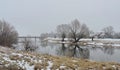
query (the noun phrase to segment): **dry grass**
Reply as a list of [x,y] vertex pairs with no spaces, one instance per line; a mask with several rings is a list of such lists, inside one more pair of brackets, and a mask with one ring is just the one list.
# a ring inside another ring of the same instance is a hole
[[11,65],[6,66],[8,67],[4,66],[0,66],[0,70],[26,70],[21,67],[15,64],[13,64]]
[[42,63],[36,63],[34,69],[35,70],[39,70],[43,69],[46,70],[46,68],[48,65],[47,61],[42,61]]
[[[9,55],[10,60],[15,60],[13,61],[19,60],[19,61],[23,60],[28,63],[29,63],[30,66],[34,65],[34,70],[39,70],[43,69],[46,70],[47,66],[49,66],[48,61],[51,61],[53,64],[51,68],[49,69],[53,70],[57,70],[55,69],[62,70],[77,70],[75,69],[80,70],[120,70],[120,64],[112,62],[99,62],[91,61],[86,59],[82,59],[67,57],[62,57],[47,55],[48,54],[44,55],[46,54],[42,55],[44,54],[39,54],[31,52],[20,52],[22,51],[18,52],[17,53],[22,54],[24,55],[21,57],[17,55]],[[0,61],[2,61],[1,65],[0,66],[0,70],[26,70],[24,69],[23,69],[17,65],[16,64],[12,64],[9,63],[9,62],[4,60],[2,57],[4,57],[4,55],[0,55]],[[11,64],[6,67],[5,65],[8,64]],[[33,60],[35,60],[38,62],[32,61]],[[13,51],[13,53],[15,53],[17,52]],[[65,66],[63,67],[61,69],[61,66]],[[38,61],[41,60],[41,62]],[[32,59],[31,61],[31,57]]]
[[105,70],[111,69],[114,70],[116,69],[112,66],[114,65],[117,67],[115,68],[120,68],[120,64],[115,63],[113,62],[109,63],[105,62],[95,62],[87,60],[74,58],[62,57],[57,57],[53,56],[55,57],[50,57],[48,55],[48,59],[49,58],[53,61],[53,65],[52,68],[53,70],[56,69],[60,68],[60,66],[66,66],[65,69],[72,69],[73,70],[77,68],[79,70],[80,69],[81,70],[85,70],[83,69],[87,70],[92,69],[99,70],[103,70],[105,67]]
[[21,58],[17,55],[12,55],[8,57],[12,60],[20,60]]

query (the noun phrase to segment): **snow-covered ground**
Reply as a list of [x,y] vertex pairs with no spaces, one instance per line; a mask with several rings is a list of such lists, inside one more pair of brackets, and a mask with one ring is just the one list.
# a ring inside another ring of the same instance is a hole
[[101,70],[106,69],[104,70],[108,69],[107,70],[109,69],[118,70],[120,69],[120,64],[116,63],[109,63],[97,62],[88,60],[67,57],[60,57],[48,55],[43,55],[32,52],[28,52],[18,51],[11,49],[3,47],[0,46],[0,70],[2,69],[3,70]]
[[[35,56],[36,55],[32,55],[28,53],[21,53],[23,52],[19,53],[17,51],[8,49],[9,48],[1,47],[0,50],[0,65],[4,65],[4,66],[8,67],[12,65],[14,65],[18,66],[18,69],[22,70],[20,69],[27,70],[34,70],[36,62],[37,63],[41,63],[41,65],[44,60],[43,58]],[[48,66],[45,66],[48,68],[45,70],[50,70],[50,68],[52,65],[52,61],[46,61],[48,64]],[[13,67],[12,70],[14,69]]]

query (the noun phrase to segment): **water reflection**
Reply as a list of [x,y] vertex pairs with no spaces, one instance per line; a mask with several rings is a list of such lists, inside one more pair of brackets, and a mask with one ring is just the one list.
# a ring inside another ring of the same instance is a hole
[[48,46],[48,42],[46,41],[40,41],[41,45],[40,43],[40,46],[44,47]]
[[36,50],[40,53],[53,55],[62,56],[75,57],[80,58],[93,60],[98,61],[113,61],[120,62],[120,56],[119,58],[120,50],[119,48],[117,48],[109,46],[91,46],[93,45],[82,46],[75,44],[77,45],[69,44],[56,44],[45,42],[41,42],[41,44],[39,48],[39,49]]
[[104,46],[104,50],[103,48],[104,53],[107,53],[109,55],[113,55],[114,53],[114,47],[108,46]]
[[115,47],[109,46],[98,46],[94,47],[92,46],[88,46],[93,48],[90,48],[95,51],[96,50],[97,52],[98,49],[102,51],[103,51],[104,54],[113,55],[114,53]]
[[60,46],[58,50],[57,48],[58,53],[56,54],[60,55],[72,57],[82,58],[87,59],[89,59],[90,53],[88,48],[83,48],[76,44],[77,45],[67,44],[61,44],[61,48]]

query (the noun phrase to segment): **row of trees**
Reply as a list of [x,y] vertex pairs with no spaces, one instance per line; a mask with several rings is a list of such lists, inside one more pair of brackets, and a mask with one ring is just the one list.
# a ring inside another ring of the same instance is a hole
[[86,24],[82,24],[76,19],[69,24],[64,24],[58,25],[56,29],[57,31],[58,36],[62,38],[62,41],[64,41],[64,38],[68,37],[66,38],[72,38],[73,39],[75,43],[79,41],[81,38],[85,38],[89,36],[89,29]]
[[[46,37],[50,37],[48,36],[53,37],[58,37],[62,38],[62,40],[63,42],[65,38],[69,38],[73,40],[74,43],[78,42],[81,38],[88,38],[96,36],[100,37],[101,35],[105,38],[120,38],[120,32],[115,32],[113,27],[111,26],[106,27],[102,29],[102,34],[101,32],[97,34],[93,33],[95,32],[90,31],[86,24],[82,24],[76,19],[71,22],[72,23],[66,24],[61,24],[56,27],[56,32],[48,33],[41,34],[41,37],[45,38]],[[13,26],[12,26],[7,22],[3,20],[2,22],[0,19],[0,45],[4,46],[8,46],[10,47],[13,45],[11,44],[16,44],[18,40],[17,41],[18,37],[18,33]],[[91,35],[92,34],[94,35]]]
[[58,37],[62,38],[62,40],[63,42],[65,38],[69,38],[75,41],[72,42],[76,43],[77,42],[82,38],[92,38],[96,37],[101,38],[120,38],[120,32],[115,32],[113,27],[111,26],[106,27],[101,30],[101,32],[96,33],[90,30],[89,29],[86,24],[82,24],[76,19],[71,22],[72,23],[66,24],[61,24],[56,27],[56,31],[51,33],[47,33],[41,34],[42,39],[43,38],[48,37]]
[[120,38],[120,32],[115,32],[113,27],[111,26],[110,26],[103,28],[102,32],[103,30],[104,33],[104,37],[107,38]]

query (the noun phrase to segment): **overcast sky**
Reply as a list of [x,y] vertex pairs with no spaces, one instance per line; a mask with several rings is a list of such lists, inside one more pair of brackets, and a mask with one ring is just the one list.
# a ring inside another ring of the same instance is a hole
[[41,33],[54,31],[57,25],[62,24],[70,23],[72,20],[77,19],[82,23],[83,23],[87,24],[90,29],[97,32],[101,31],[101,29],[107,26],[113,26],[115,30],[116,31],[120,31],[120,0],[0,0],[0,19],[3,20],[3,19],[5,20],[14,26],[21,36],[22,35],[37,35],[37,36],[41,34]]

